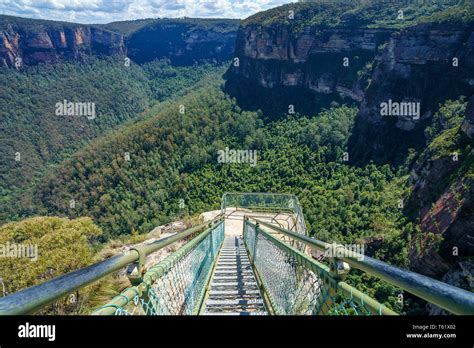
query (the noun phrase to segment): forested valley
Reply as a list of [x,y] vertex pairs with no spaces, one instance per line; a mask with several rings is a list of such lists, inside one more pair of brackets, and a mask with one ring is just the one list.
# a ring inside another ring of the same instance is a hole
[[[440,209],[439,199],[447,193],[455,201],[450,209],[470,217],[469,194],[474,178],[473,140],[465,130],[469,96],[460,86],[456,98],[432,101],[435,106],[422,121],[424,126],[415,146],[398,162],[365,160],[354,162],[351,158],[350,140],[364,110],[354,98],[323,93],[324,104],[311,112],[306,108],[272,109],[271,116],[255,106],[258,101],[257,94],[250,108],[227,88],[236,61],[204,59],[180,66],[165,58],[130,63],[124,55],[112,56],[90,56],[78,62],[70,61],[13,68],[0,66],[0,148],[2,155],[0,166],[0,241],[40,244],[45,254],[51,255],[47,262],[37,263],[27,275],[6,271],[20,268],[24,264],[0,260],[0,268],[9,294],[48,279],[47,267],[61,264],[54,275],[70,272],[105,257],[104,251],[118,241],[137,241],[158,226],[177,220],[193,219],[204,211],[219,209],[222,194],[229,191],[291,193],[299,197],[310,235],[322,241],[364,245],[366,254],[403,268],[414,268],[418,261],[448,252],[453,245],[451,241],[425,227],[437,224],[436,215]],[[348,281],[379,301],[396,309],[398,292],[394,287],[356,271]],[[56,115],[54,105],[63,101],[95,101],[96,118]],[[254,167],[244,163],[219,163],[217,152],[225,148],[254,150],[257,154],[257,163]],[[348,83],[369,90],[378,82],[369,74],[378,62],[369,54],[370,63],[361,65]],[[252,17],[246,25],[285,25],[279,21],[280,10]],[[326,12],[319,16],[309,10],[310,25],[334,26]],[[116,293],[128,285],[110,281],[104,288],[87,291],[103,294]],[[290,95],[293,105],[303,105],[312,92],[299,93],[296,87]],[[373,18],[345,17],[345,26],[366,26]],[[402,310],[407,313],[420,313],[420,303],[409,298]],[[272,89],[267,89],[262,105],[269,109],[282,100],[271,101]],[[264,73],[272,70],[248,59],[247,69],[252,63]],[[434,19],[443,23],[452,17],[446,11]],[[433,177],[432,171],[440,162],[446,170]],[[472,17],[455,12],[453,17],[469,22]],[[459,158],[454,165],[449,160],[454,152]],[[441,279],[446,270],[431,275]],[[253,84],[249,78],[242,89]],[[426,13],[439,10],[429,7]],[[282,70],[281,77],[291,74]]]

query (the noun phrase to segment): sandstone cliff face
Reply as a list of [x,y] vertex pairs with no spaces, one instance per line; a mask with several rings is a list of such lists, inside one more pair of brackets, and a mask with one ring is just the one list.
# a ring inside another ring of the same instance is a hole
[[470,139],[474,138],[474,96],[471,96],[471,97],[467,105],[466,111],[466,115],[462,125],[462,129]]
[[119,55],[127,55],[133,62],[142,63],[163,58],[169,58],[173,63],[187,65],[203,59],[221,61],[230,59],[234,50],[239,20],[164,19],[160,20],[149,20],[147,24],[142,27],[138,26],[135,31],[125,32],[119,30],[121,24],[127,27],[132,26],[134,22],[125,22],[108,25],[95,26],[28,19],[5,16],[0,16],[0,66],[16,67],[15,63],[34,65],[42,63],[55,63],[65,60],[79,60],[86,55],[104,56]]
[[106,55],[125,54],[125,50],[123,38],[121,35],[97,28],[83,25],[59,25],[49,26],[45,25],[27,26],[8,24],[0,32],[0,65],[14,67],[18,64],[35,65],[41,63],[53,63],[67,59],[80,59],[84,54],[101,55]]
[[[318,93],[327,94],[336,93],[340,95],[360,102],[363,97],[363,86],[359,82],[357,72],[373,59],[378,51],[378,46],[388,38],[391,31],[380,29],[319,29],[315,27],[308,27],[297,33],[291,33],[286,26],[263,27],[258,25],[249,25],[240,29],[236,42],[236,55],[239,59],[239,67],[234,67],[232,71],[234,77],[248,79],[263,87],[270,88],[281,86],[299,86]],[[344,58],[348,58],[346,66],[344,66]]]
[[442,277],[453,284],[467,288],[474,288],[472,281],[474,263],[469,259],[474,253],[474,182],[473,178],[474,170],[474,153],[472,149],[473,140],[472,129],[469,125],[474,119],[474,95],[468,103],[464,120],[459,135],[466,151],[462,152],[458,161],[454,161],[451,155],[433,156],[432,149],[428,148],[420,157],[413,169],[412,179],[414,183],[410,200],[414,207],[420,222],[420,235],[414,238],[411,242],[409,255],[411,268],[418,272],[435,277]]
[[[398,162],[405,157],[409,148],[420,149],[424,143],[423,131],[439,104],[448,99],[456,99],[461,95],[470,96],[474,91],[474,25],[459,28],[428,25],[418,25],[392,34],[384,49],[375,57],[376,63],[371,75],[371,84],[365,91],[353,137],[350,141],[350,149],[354,158],[363,162],[369,160],[380,162]],[[401,102],[414,102],[420,105],[420,117],[402,117],[388,118],[380,115],[380,103],[390,100]],[[387,147],[386,139],[398,138],[399,142],[391,143]]]
[[[424,143],[423,131],[433,113],[444,100],[474,93],[474,24],[454,26],[442,24],[422,24],[404,29],[332,28],[307,27],[297,32],[291,32],[286,25],[261,26],[256,24],[241,26],[237,37],[235,57],[239,58],[239,66],[232,66],[228,73],[228,91],[242,100],[247,100],[256,95],[261,95],[261,103],[265,103],[266,98],[280,89],[301,89],[312,94],[315,99],[325,95],[330,99],[360,103],[360,110],[349,148],[351,159],[361,163],[369,161],[398,163],[404,159],[409,148],[420,149]],[[419,103],[421,114],[419,119],[410,116],[392,117],[382,117],[380,111],[380,103],[389,101]],[[343,66],[344,58],[348,58],[348,66]],[[253,109],[261,107],[257,99]],[[245,85],[245,88],[236,88],[232,85]],[[387,139],[398,139],[388,144]],[[287,112],[282,106],[280,114]]]

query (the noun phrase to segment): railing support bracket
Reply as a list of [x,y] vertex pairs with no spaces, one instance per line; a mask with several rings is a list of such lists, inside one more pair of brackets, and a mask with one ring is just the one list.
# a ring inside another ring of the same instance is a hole
[[130,249],[130,251],[135,251],[138,253],[139,259],[132,263],[127,266],[127,271],[126,271],[128,279],[130,280],[131,284],[135,286],[139,284],[143,281],[143,276],[146,272],[145,265],[146,253],[139,247],[135,247]]

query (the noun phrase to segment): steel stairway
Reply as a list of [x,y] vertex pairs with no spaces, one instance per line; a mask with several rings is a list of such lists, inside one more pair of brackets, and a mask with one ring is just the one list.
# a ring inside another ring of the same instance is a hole
[[[126,252],[0,298],[0,315],[23,315],[33,313],[58,301],[62,305],[65,294],[70,294],[125,268],[126,273],[133,286],[128,287],[90,314],[97,315],[284,315],[392,315],[407,314],[400,305],[391,303],[391,299],[380,302],[345,281],[352,268],[390,284],[397,291],[405,291],[452,314],[474,315],[474,293],[380,261],[337,244],[318,240],[308,235],[297,196],[285,194],[261,193],[225,193],[222,199],[220,212],[200,223],[172,235],[135,245],[132,252]],[[146,257],[178,242],[182,242],[181,246],[153,265],[146,265]],[[329,255],[317,260],[305,251],[306,246],[323,254],[330,250]]]
[[246,250],[241,237],[231,236],[227,236],[224,240],[215,271],[212,278],[208,295],[205,305],[204,315],[267,315],[258,287]]

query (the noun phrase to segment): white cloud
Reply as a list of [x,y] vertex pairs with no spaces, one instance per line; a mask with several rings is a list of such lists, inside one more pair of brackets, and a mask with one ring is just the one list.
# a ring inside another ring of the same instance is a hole
[[189,17],[212,18],[245,18],[253,14],[282,4],[297,1],[295,0],[0,0],[0,14],[45,19],[86,23],[104,23],[121,20],[163,17]]

